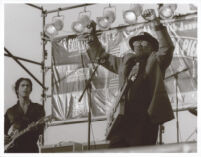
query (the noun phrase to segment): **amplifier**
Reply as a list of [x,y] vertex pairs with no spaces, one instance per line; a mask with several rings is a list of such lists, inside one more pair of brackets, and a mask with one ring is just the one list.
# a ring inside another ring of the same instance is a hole
[[[108,149],[109,145],[109,141],[97,141],[95,142],[91,142],[90,145],[90,150],[97,150],[104,149]],[[88,151],[89,150],[88,147],[88,143],[83,143],[82,148],[83,151]]]
[[40,146],[40,152],[43,153],[56,153],[71,152],[77,152],[82,151],[82,144],[74,142],[68,141],[70,142],[61,142],[57,144],[47,145]]

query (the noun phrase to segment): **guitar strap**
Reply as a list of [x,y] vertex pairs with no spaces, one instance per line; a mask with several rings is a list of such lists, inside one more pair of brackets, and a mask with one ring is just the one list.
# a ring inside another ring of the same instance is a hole
[[[124,92],[123,93],[125,94],[123,94],[121,99],[119,100],[123,103],[124,102],[125,104],[124,100],[125,102],[125,97],[127,94],[128,88],[127,87],[125,88],[124,86],[129,86],[130,83],[135,81],[138,75],[139,70],[139,66],[140,66],[139,62],[138,62],[134,65],[133,66],[129,71],[131,72],[129,72],[129,76],[127,78],[124,82],[122,88],[121,86],[120,93]],[[123,91],[124,90],[126,91]]]

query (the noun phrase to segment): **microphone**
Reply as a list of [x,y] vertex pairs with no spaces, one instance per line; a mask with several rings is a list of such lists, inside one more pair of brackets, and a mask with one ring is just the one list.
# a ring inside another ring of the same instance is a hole
[[96,32],[96,24],[94,20],[91,20],[89,24],[87,26],[88,29],[93,28],[93,32],[95,30]]
[[88,31],[84,32],[80,34],[78,34],[77,39],[81,41],[85,41],[89,42],[94,40],[94,37],[96,33],[96,24],[93,20],[89,20],[91,21],[87,23],[86,28],[87,26]]

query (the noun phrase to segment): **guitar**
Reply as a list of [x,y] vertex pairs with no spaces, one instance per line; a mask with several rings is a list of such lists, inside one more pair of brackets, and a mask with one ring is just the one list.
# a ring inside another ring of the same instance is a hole
[[138,75],[139,69],[139,63],[137,63],[132,69],[130,73],[129,74],[128,78],[125,80],[124,84],[119,93],[112,109],[107,119],[108,123],[107,121],[106,132],[105,134],[107,141],[111,136],[113,132],[114,134],[115,130],[118,130],[118,127],[121,122],[122,124],[123,118],[123,117],[125,114],[125,104],[121,103],[120,102],[122,98],[127,90],[129,86],[130,82],[132,82],[136,84],[136,82],[135,82]]
[[52,120],[52,115],[47,116],[43,117],[37,121],[32,123],[29,125],[28,126],[28,127],[19,132],[15,133],[11,136],[11,141],[7,144],[5,144],[4,148],[4,152],[9,152],[9,149],[13,147],[14,145],[15,140],[26,133],[30,131],[34,128],[38,126],[39,125],[43,124],[51,120]]

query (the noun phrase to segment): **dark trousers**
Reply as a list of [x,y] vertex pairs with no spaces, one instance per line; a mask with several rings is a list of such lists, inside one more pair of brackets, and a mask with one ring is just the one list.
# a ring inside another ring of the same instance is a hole
[[148,117],[144,119],[146,120],[140,121],[139,120],[137,124],[130,124],[123,127],[122,131],[113,138],[111,138],[109,148],[117,148],[124,147],[139,146],[152,145],[156,144],[158,133],[158,126],[157,124],[153,124]]

